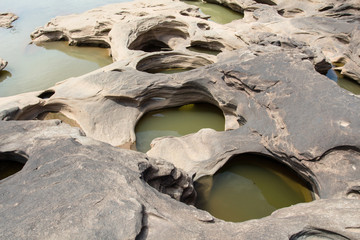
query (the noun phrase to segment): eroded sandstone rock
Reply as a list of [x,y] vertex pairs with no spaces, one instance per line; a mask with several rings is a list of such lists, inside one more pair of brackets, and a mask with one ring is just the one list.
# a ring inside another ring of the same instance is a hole
[[12,28],[12,22],[18,19],[18,16],[14,15],[16,14],[10,13],[0,13],[0,27],[7,28]]
[[[314,2],[275,0],[215,1],[245,13],[245,18],[223,26],[209,21],[196,8],[177,1],[162,0],[157,2],[137,2],[105,6],[81,14],[55,18],[44,27],[33,33],[33,42],[66,40],[75,45],[89,44],[111,48],[115,63],[83,76],[66,80],[47,90],[2,98],[0,106],[0,152],[15,152],[28,159],[24,168],[18,173],[2,181],[0,185],[1,234],[7,239],[75,239],[276,239],[303,239],[309,237],[331,237],[339,239],[359,239],[359,213],[360,159],[360,125],[358,118],[360,99],[342,89],[322,75],[330,66],[331,62],[346,62],[343,71],[354,77],[358,67],[357,8],[356,2],[320,1]],[[214,173],[232,157],[243,153],[256,153],[270,156],[290,166],[312,186],[316,200],[310,203],[301,204],[278,210],[268,217],[239,223],[223,222],[205,212],[180,202],[193,203],[195,195],[191,181],[203,176]],[[143,114],[152,110],[182,105],[195,102],[207,102],[219,107],[225,115],[225,132],[207,129],[182,137],[166,137],[155,139],[149,152],[145,154],[113,147],[133,144],[136,140],[134,131],[136,123]],[[198,64],[193,71],[169,75],[144,73],[149,68],[174,66]],[[78,123],[81,129],[71,127],[59,121],[17,121],[38,119],[46,112],[60,112]],[[224,52],[216,56],[188,52],[186,47],[195,42]]]
[[3,59],[0,58],[0,72],[2,70],[7,66],[8,62]]
[[81,135],[78,129],[70,127],[57,121],[0,121],[0,152],[16,152],[28,159],[25,167],[19,172],[1,181],[0,188],[1,209],[2,214],[0,231],[3,238],[10,239],[27,239],[31,238],[42,239],[103,239],[107,238],[118,239],[187,239],[191,238],[202,239],[262,239],[266,238],[277,239],[300,239],[302,235],[319,237],[334,236],[341,236],[345,239],[357,239],[359,216],[360,202],[354,199],[338,199],[318,200],[310,203],[300,204],[279,210],[266,218],[238,223],[228,223],[214,218],[205,212],[177,201],[157,191],[145,182],[144,165],[159,169],[162,177],[171,176],[180,176],[175,167],[170,171],[162,166],[170,164],[159,160],[148,160],[145,154],[115,148],[107,144],[95,141]]

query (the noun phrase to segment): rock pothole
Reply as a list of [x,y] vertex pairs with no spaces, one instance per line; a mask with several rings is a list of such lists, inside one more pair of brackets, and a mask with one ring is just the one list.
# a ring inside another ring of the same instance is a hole
[[214,62],[204,57],[189,55],[174,52],[172,53],[155,54],[144,58],[137,63],[136,68],[137,70],[150,73],[157,73],[167,69],[176,69],[189,70],[208,65]]
[[[187,32],[187,27],[184,23],[173,20],[171,21],[165,21],[149,28],[149,26],[146,26],[146,31],[141,31],[142,27],[138,25],[138,30],[136,33],[137,35],[135,39],[129,44],[128,48],[131,50],[139,50],[147,52],[169,51],[173,50],[173,46],[175,45],[175,42],[183,40],[189,37],[189,35]],[[130,40],[132,37],[130,35]]]
[[15,152],[0,152],[0,180],[2,180],[20,171],[24,166],[27,161],[27,158],[20,154]]
[[206,210],[216,217],[227,221],[238,222],[265,217],[269,215],[275,210],[303,202],[309,202],[313,200],[314,196],[311,184],[301,177],[296,171],[272,158],[267,156],[249,153],[232,156],[224,166],[217,171],[213,176],[206,176],[202,177],[195,182],[195,186],[198,196],[196,206],[201,209]]
[[203,128],[210,128],[219,131],[223,131],[225,127],[225,121],[223,113],[218,107],[207,103],[192,103],[177,107],[160,109],[158,110],[150,111],[143,115],[137,124],[135,129],[136,139],[136,149],[142,152],[146,152],[150,149],[150,145],[153,139],[161,137],[178,137],[197,132],[198,131]]

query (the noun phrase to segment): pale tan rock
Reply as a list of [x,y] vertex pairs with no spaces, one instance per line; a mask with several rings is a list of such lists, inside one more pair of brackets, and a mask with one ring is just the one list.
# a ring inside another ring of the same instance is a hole
[[14,15],[16,14],[10,13],[0,13],[0,27],[7,28],[12,28],[12,27],[11,23],[19,18],[17,17],[19,16]]
[[0,72],[2,70],[7,66],[8,62],[0,58]]

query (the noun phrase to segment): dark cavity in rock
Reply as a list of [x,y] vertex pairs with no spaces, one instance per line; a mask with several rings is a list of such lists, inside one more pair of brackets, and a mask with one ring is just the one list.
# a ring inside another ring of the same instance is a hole
[[54,90],[48,90],[46,91],[45,91],[39,95],[38,94],[38,98],[45,99],[49,99],[53,94],[54,96],[55,92]]
[[269,215],[274,211],[280,208],[286,207],[303,202],[309,202],[313,200],[312,191],[310,185],[291,169],[271,158],[255,154],[242,154],[233,157],[217,172],[212,176],[206,176],[199,179],[195,182],[195,186],[198,196],[196,206],[201,209],[206,210],[216,217],[227,221],[238,222],[265,217]]
[[24,166],[27,160],[25,157],[19,154],[12,152],[0,152],[0,180],[4,179],[20,171]]
[[178,53],[164,53],[162,54],[156,54],[145,58],[139,61],[136,67],[137,70],[150,73],[156,73],[164,71],[166,69],[178,69],[189,70],[208,65],[213,63],[213,62],[205,58],[197,56],[186,55]]

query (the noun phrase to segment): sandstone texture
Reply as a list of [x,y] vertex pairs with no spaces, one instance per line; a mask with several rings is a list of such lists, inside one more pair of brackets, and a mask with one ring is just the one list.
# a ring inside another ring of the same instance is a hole
[[1,58],[0,59],[0,72],[2,70],[7,66],[8,62]]
[[7,28],[12,28],[12,22],[13,22],[18,19],[18,16],[14,15],[16,14],[10,13],[0,13],[0,27]]
[[[80,77],[71,78],[43,91],[26,93],[0,99],[0,159],[27,162],[22,170],[0,182],[0,231],[4,239],[306,239],[360,239],[360,98],[338,87],[336,83],[324,76],[334,63],[342,63],[341,71],[356,81],[359,77],[359,5],[357,1],[346,1],[217,0],[211,1],[244,13],[244,18],[225,25],[209,21],[197,8],[178,1],[158,0],[109,5],[80,14],[54,18],[47,25],[36,30],[32,35],[34,42],[67,40],[72,45],[109,46],[115,63]],[[310,203],[299,204],[278,210],[268,217],[239,223],[224,222],[192,206],[196,198],[192,182],[202,176],[214,174],[232,157],[243,153],[254,153],[266,155],[291,167],[312,186],[316,200]],[[149,111],[187,104],[194,102],[207,102],[219,107],[224,113],[226,131],[218,132],[207,128],[182,137],[164,137],[153,140],[151,149],[145,154],[128,149],[136,142],[134,130],[138,120]],[[145,71],[176,67],[197,69],[175,74],[150,74]],[[73,127],[59,120],[42,120],[47,112],[59,112],[68,118]],[[217,56],[189,51],[190,45],[223,52]]]

